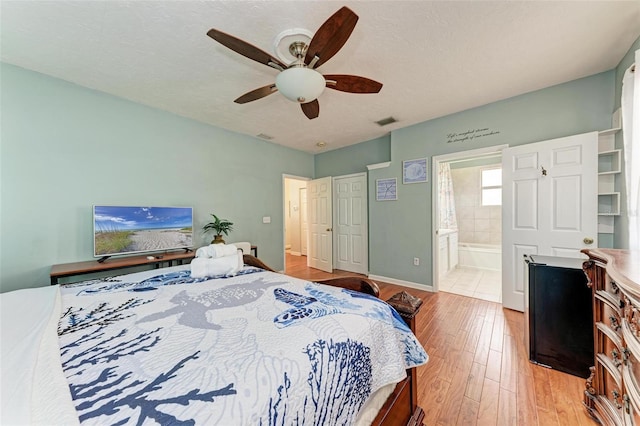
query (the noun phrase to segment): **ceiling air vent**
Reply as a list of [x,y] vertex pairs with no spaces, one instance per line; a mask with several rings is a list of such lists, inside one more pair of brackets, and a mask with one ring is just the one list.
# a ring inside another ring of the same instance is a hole
[[257,135],[257,137],[266,140],[272,140],[275,138],[271,136],[263,133],[261,133]]
[[375,122],[380,126],[384,126],[397,122],[397,120],[393,117],[392,116],[385,118]]

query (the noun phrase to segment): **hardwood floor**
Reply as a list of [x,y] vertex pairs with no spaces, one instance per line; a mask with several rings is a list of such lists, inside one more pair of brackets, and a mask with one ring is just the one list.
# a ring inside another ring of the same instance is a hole
[[[532,364],[528,360],[524,343],[524,317],[522,313],[502,308],[501,304],[443,292],[432,293],[377,281],[380,287],[383,301],[402,289],[424,300],[417,318],[417,336],[429,355],[429,362],[418,369],[419,404],[426,412],[425,425],[510,425],[536,425],[541,426],[564,425],[595,425],[581,404],[584,387],[584,379]],[[309,280],[356,274],[337,270],[332,274],[306,267],[306,257],[286,255],[286,274]]]

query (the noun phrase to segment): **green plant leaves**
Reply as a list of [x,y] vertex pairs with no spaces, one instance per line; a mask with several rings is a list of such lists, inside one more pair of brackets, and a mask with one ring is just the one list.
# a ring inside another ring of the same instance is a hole
[[229,232],[233,230],[233,222],[226,219],[221,219],[217,216],[215,214],[211,214],[215,221],[207,223],[203,227],[204,232],[213,231],[218,235],[228,235]]

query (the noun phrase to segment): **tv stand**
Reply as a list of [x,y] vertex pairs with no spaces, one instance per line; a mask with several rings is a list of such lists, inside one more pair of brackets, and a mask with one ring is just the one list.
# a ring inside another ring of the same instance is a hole
[[106,256],[102,257],[96,262],[100,263],[104,263],[107,259],[111,257],[112,256]]
[[64,264],[52,265],[50,275],[51,285],[55,285],[59,283],[60,278],[83,275],[113,270],[123,269],[147,265],[157,268],[169,266],[174,266],[174,260],[176,265],[181,265],[186,259],[188,264],[195,256],[195,252],[191,251],[189,252],[174,252],[164,253],[151,259],[147,259],[148,255],[110,258],[107,256],[96,261],[94,260]]

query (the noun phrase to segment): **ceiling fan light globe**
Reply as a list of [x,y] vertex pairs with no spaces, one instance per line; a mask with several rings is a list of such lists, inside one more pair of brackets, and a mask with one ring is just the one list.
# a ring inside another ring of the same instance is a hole
[[302,103],[308,103],[318,98],[322,93],[326,84],[324,77],[318,72],[309,68],[299,67],[295,67],[284,70],[277,75],[275,84],[279,92],[283,94],[286,98],[292,101]]

